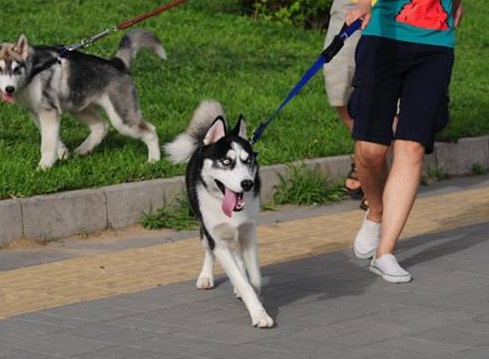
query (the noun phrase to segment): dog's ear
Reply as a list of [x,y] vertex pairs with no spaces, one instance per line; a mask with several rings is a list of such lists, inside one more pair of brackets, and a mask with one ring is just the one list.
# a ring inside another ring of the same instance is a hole
[[246,126],[244,115],[240,114],[238,121],[236,125],[232,131],[232,133],[246,140],[248,140]]
[[222,116],[218,116],[208,130],[205,136],[203,141],[204,145],[208,145],[216,142],[220,139],[226,135],[226,125]]
[[22,34],[17,41],[17,42],[13,49],[23,60],[27,59],[28,55],[28,44],[26,36]]

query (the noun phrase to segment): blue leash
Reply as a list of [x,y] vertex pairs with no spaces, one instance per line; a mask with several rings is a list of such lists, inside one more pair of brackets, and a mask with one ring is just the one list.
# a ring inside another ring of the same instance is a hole
[[252,145],[261,137],[263,132],[268,125],[277,117],[280,112],[292,98],[296,96],[300,91],[324,64],[328,63],[341,49],[343,47],[344,43],[356,30],[360,29],[362,23],[362,19],[358,19],[349,26],[344,25],[340,31],[335,37],[329,46],[323,51],[319,57],[290,92],[273,114],[265,121],[260,124],[251,137],[250,142]]

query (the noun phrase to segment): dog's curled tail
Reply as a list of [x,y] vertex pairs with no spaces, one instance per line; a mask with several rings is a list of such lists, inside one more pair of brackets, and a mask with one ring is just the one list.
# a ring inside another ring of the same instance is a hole
[[166,59],[166,53],[160,41],[155,34],[145,30],[137,29],[138,30],[133,30],[125,34],[120,43],[118,50],[115,55],[115,57],[123,61],[127,69],[129,69],[133,60],[141,48],[147,48],[153,50],[161,59]]
[[225,119],[225,114],[223,108],[217,101],[210,100],[206,100],[201,102],[194,112],[191,120],[185,132],[182,133],[177,136],[174,141],[164,146],[165,151],[168,155],[171,162],[176,163],[182,163],[187,162],[198,147],[202,146],[205,135],[217,117],[221,116]]

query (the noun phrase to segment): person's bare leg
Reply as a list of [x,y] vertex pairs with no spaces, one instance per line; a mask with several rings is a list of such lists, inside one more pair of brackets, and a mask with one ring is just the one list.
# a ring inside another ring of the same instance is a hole
[[382,200],[384,189],[388,174],[388,169],[386,157],[389,150],[389,146],[357,140],[355,143],[355,156],[357,169],[359,178],[366,197],[369,203],[369,211],[367,215],[367,220],[377,223],[382,222]]
[[[351,197],[355,199],[361,199],[362,196],[364,196],[362,186],[357,174],[355,157],[353,154],[352,163],[352,168],[345,180],[344,186],[348,191]],[[335,107],[338,114],[349,131],[351,133],[353,129],[353,120],[350,116],[348,112],[347,106],[341,106]]]
[[347,106],[338,106],[340,107],[336,107],[338,114],[351,134],[353,127],[353,120],[350,116],[348,112]]
[[396,140],[393,144],[393,163],[385,187],[383,195],[383,209],[381,239],[377,251],[376,257],[379,258],[384,254],[389,253],[393,255],[396,243],[406,222],[415,200],[419,186],[421,176],[423,159],[425,150],[423,146],[416,142],[404,140]]

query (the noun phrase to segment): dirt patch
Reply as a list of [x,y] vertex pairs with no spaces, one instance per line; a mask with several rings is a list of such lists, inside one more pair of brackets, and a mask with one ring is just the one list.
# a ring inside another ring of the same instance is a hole
[[32,239],[24,237],[21,237],[5,245],[1,246],[0,245],[0,249],[4,250],[13,249],[25,249],[40,248],[46,246],[47,244],[46,242],[39,240]]

